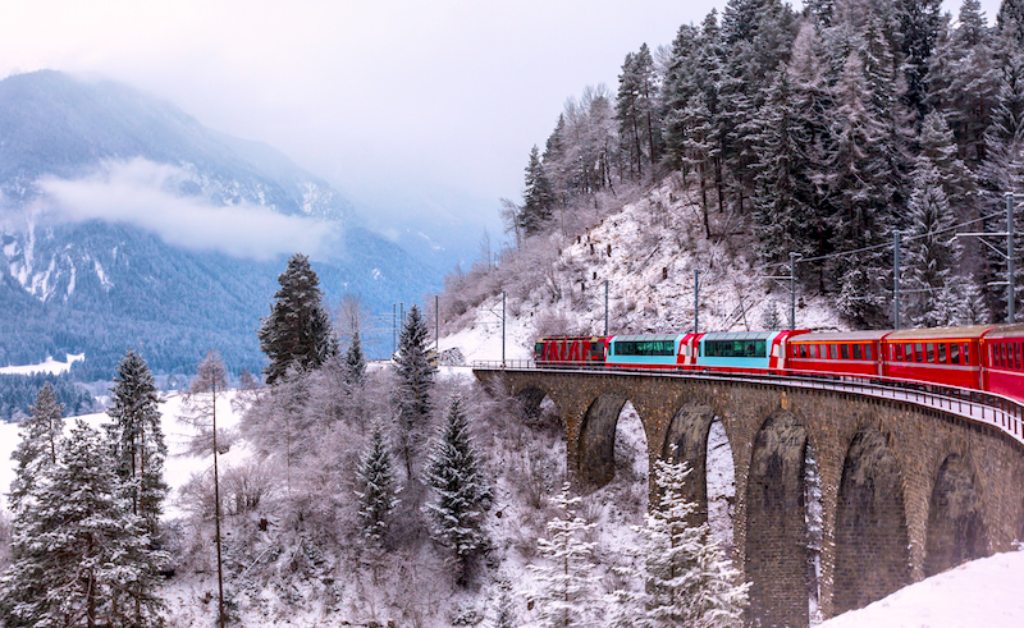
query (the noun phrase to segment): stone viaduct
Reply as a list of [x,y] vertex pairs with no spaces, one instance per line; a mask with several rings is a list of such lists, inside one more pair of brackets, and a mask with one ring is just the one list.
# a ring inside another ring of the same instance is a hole
[[[619,414],[628,399],[643,422],[651,462],[675,449],[694,468],[691,497],[707,511],[706,460],[708,434],[714,418],[721,420],[731,445],[736,481],[733,558],[751,585],[750,623],[766,626],[808,626],[810,593],[816,591],[825,618],[872,602],[901,587],[970,559],[1005,550],[1024,535],[1024,447],[1000,429],[905,401],[733,379],[655,377],[631,373],[476,369],[476,377],[487,386],[497,386],[536,407],[547,395],[564,421],[570,478],[582,490],[594,489],[610,481],[614,473],[614,437]],[[822,523],[819,570],[814,568],[806,515],[806,464],[808,448],[812,448],[821,489]]]

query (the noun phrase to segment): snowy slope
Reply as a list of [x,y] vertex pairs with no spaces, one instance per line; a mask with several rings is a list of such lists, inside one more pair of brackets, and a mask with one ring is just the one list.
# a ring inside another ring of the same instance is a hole
[[886,627],[927,627],[931,628],[977,626],[988,628],[1017,627],[1024,625],[1024,597],[1020,592],[1020,583],[1024,574],[1024,551],[1004,553],[973,561],[904,588],[862,609],[846,613],[822,624],[821,628]]
[[20,365],[13,365],[0,367],[0,374],[23,375],[30,375],[40,373],[56,375],[67,373],[75,362],[84,361],[85,357],[84,353],[78,354],[66,354],[65,361],[59,361],[49,356],[42,362],[34,364]]
[[[558,252],[550,265],[521,259],[505,260],[507,268],[495,270],[499,292],[448,325],[450,332],[440,340],[441,350],[458,347],[468,361],[501,359],[501,289],[508,291],[506,330],[506,359],[529,358],[533,339],[540,333],[601,333],[604,327],[604,281],[609,285],[609,330],[611,334],[680,331],[692,329],[694,316],[694,269],[700,272],[700,326],[701,330],[734,331],[765,329],[766,311],[775,306],[781,327],[788,327],[789,285],[766,278],[785,273],[781,268],[756,268],[749,259],[749,241],[704,237],[698,205],[669,178],[637,201],[628,204],[579,236],[564,238],[556,232],[545,245]],[[820,297],[798,296],[796,326],[817,329],[842,328],[837,313]],[[728,216],[713,216],[716,232],[731,232]],[[563,330],[544,329],[561,320]]]

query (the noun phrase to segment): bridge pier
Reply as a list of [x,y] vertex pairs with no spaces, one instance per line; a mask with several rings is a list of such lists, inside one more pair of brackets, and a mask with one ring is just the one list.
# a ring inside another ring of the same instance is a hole
[[[609,481],[614,473],[614,433],[618,415],[627,399],[632,402],[644,426],[651,464],[677,444],[680,457],[695,467],[690,492],[706,517],[707,491],[705,479],[708,427],[715,416],[721,420],[732,449],[736,483],[733,559],[752,585],[752,619],[763,625],[799,625],[808,623],[810,593],[817,589],[820,611],[825,618],[880,598],[900,586],[973,557],[1008,550],[1024,533],[1024,446],[994,427],[900,400],[737,379],[657,377],[633,373],[520,370],[476,370],[476,377],[485,384],[501,382],[511,394],[550,396],[563,418],[567,442],[567,469],[580,490],[592,490]],[[814,451],[821,493],[820,571],[815,581],[810,569],[806,451]]]

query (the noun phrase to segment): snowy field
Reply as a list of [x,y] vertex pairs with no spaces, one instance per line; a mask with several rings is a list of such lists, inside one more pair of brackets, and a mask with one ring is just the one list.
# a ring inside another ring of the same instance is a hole
[[1024,597],[1021,593],[1021,583],[1024,576],[1024,551],[998,554],[971,562],[904,588],[862,609],[846,613],[822,624],[821,628],[890,627],[907,627],[947,628],[976,626],[987,628],[1016,628],[1024,625]]
[[63,362],[56,360],[49,356],[42,362],[34,364],[24,365],[15,365],[0,367],[0,374],[9,375],[30,375],[40,373],[59,375],[68,372],[73,364],[85,360],[85,353],[81,354],[67,354]]

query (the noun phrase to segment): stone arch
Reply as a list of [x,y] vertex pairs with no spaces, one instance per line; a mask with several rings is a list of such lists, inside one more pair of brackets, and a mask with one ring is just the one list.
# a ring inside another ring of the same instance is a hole
[[590,403],[582,418],[579,432],[576,461],[576,477],[581,488],[589,490],[600,488],[613,479],[615,471],[615,434],[619,417],[627,399],[623,394],[607,393],[599,396]]
[[943,460],[936,474],[929,505],[926,552],[924,568],[926,576],[930,576],[970,560],[988,555],[988,533],[982,514],[982,509],[975,475],[964,457],[953,452]]
[[886,437],[875,428],[860,430],[852,439],[844,461],[838,496],[834,535],[836,548],[835,567],[833,581],[833,602],[835,614],[862,607],[908,584],[911,578],[908,532],[901,467]]
[[706,521],[708,508],[706,470],[708,436],[715,417],[712,409],[704,404],[686,404],[679,408],[670,421],[659,456],[663,458],[686,462],[692,470],[688,478],[684,492],[687,500],[699,504],[693,523],[700,524]]
[[548,390],[540,386],[531,384],[524,386],[517,391],[514,396],[519,405],[524,417],[529,420],[536,419],[540,417],[545,400],[548,400],[555,405],[557,410],[558,403]]
[[773,416],[765,421],[755,437],[747,484],[746,579],[752,583],[750,594],[750,615],[764,626],[809,624],[807,569],[808,557],[805,509],[805,458],[809,440],[806,428],[789,413]]

